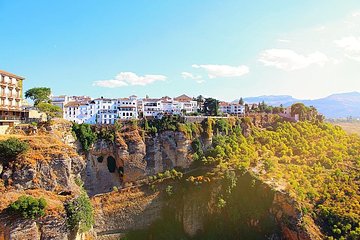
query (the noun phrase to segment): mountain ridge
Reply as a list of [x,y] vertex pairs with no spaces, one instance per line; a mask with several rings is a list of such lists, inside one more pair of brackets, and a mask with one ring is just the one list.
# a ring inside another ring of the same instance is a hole
[[[326,97],[312,100],[308,99],[297,99],[289,95],[264,95],[256,97],[249,97],[243,98],[246,103],[258,103],[263,101],[269,105],[278,106],[281,104],[285,106],[289,106],[297,102],[305,103],[303,104],[307,105],[311,105],[317,108],[325,117],[330,118],[344,118],[349,117],[360,118],[360,92],[354,91],[353,92],[339,93],[332,94]],[[239,100],[237,99],[232,102],[238,102]]]

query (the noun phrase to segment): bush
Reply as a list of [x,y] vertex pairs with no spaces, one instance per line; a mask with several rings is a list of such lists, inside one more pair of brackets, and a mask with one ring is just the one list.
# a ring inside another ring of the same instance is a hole
[[78,124],[74,123],[72,130],[75,134],[77,138],[80,142],[83,150],[88,151],[93,143],[94,143],[96,139],[96,135],[92,130],[89,124]]
[[30,196],[26,196],[24,195],[19,197],[16,201],[11,204],[10,204],[8,208],[10,212],[21,215],[24,218],[28,218],[35,219],[36,217],[40,217],[45,215],[45,209],[47,205],[46,200],[43,198],[37,199]]
[[170,185],[168,185],[165,190],[166,192],[168,197],[172,196],[173,194],[173,187]]
[[78,227],[79,232],[82,233],[87,231],[91,228],[94,223],[93,210],[90,200],[86,193],[82,193],[79,197],[72,201],[67,203],[65,206],[65,208],[67,216],[67,221],[68,225],[71,230],[75,230]]
[[13,137],[10,138],[6,140],[0,141],[0,159],[7,162],[13,160],[14,160],[18,157],[17,156],[25,152],[29,149],[29,145],[25,142]]

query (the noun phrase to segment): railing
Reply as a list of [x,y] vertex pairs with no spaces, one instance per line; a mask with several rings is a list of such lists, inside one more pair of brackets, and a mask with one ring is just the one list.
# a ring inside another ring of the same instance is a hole
[[20,116],[0,116],[0,120],[16,120],[21,121],[19,120],[24,120],[26,119]]

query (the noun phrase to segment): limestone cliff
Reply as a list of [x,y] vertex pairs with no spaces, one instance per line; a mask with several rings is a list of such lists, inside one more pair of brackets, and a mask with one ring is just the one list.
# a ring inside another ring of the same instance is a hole
[[152,136],[141,137],[139,129],[127,129],[129,130],[116,134],[114,142],[102,139],[97,140],[87,155],[86,169],[83,176],[85,187],[90,195],[112,191],[113,187],[120,188],[131,182],[135,182],[153,174],[167,170],[171,170],[175,167],[188,168],[191,163],[191,140],[187,139],[183,132],[165,131]]
[[[83,157],[77,154],[75,140],[71,133],[71,123],[60,121],[60,122],[41,125],[34,131],[26,129],[14,129],[12,133],[17,134],[16,137],[26,142],[30,145],[30,149],[26,154],[21,156],[15,161],[3,166],[3,171],[1,172],[0,189],[1,193],[0,198],[0,239],[30,240],[41,239],[85,239],[85,234],[79,235],[75,232],[70,231],[66,223],[66,216],[64,208],[64,203],[79,195],[80,188],[75,182],[80,178],[80,174],[83,170],[85,166],[85,161]],[[46,199],[48,205],[46,209],[46,215],[37,219],[26,219],[8,214],[6,207],[22,195],[30,195],[38,198],[42,197]],[[6,138],[9,136],[1,136],[1,138]]]

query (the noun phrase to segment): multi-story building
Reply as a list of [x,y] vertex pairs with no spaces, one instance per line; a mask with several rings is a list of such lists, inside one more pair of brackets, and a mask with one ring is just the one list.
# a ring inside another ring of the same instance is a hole
[[193,113],[197,112],[198,106],[197,101],[195,101],[190,97],[184,94],[182,95],[175,98],[174,97],[174,101],[178,102],[180,106],[181,111],[188,114],[189,113]]
[[51,103],[56,106],[58,106],[62,109],[64,110],[65,105],[70,102],[76,101],[77,102],[86,102],[91,100],[91,98],[87,96],[73,96],[62,95],[58,96],[51,96]]
[[80,107],[81,103],[76,101],[72,101],[67,103],[64,105],[63,115],[63,118],[72,122],[81,123],[83,123],[82,122],[79,117],[80,113]]
[[128,98],[119,98],[117,103],[118,113],[118,117],[123,120],[133,119],[137,119],[138,117],[138,110],[137,103],[138,105],[137,97],[133,95]]
[[59,95],[61,96],[51,96],[51,104],[59,107],[64,110],[65,105],[71,101],[73,101],[69,96],[63,95]]
[[160,99],[154,99],[146,98],[142,100],[143,106],[143,116],[146,117],[155,117],[163,113],[162,100]]
[[22,110],[22,94],[23,88],[22,90],[23,82],[24,78],[8,72],[0,70],[0,125],[12,125],[17,122],[27,117],[28,112]]
[[225,114],[237,115],[241,115],[245,113],[245,108],[244,106],[239,104],[240,103],[232,103],[224,102],[220,102],[219,105],[219,111]]

